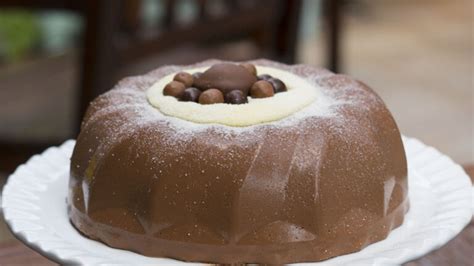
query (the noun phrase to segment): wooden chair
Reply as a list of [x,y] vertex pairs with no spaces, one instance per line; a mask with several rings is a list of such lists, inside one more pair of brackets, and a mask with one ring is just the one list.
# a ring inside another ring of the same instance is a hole
[[[90,101],[113,86],[117,79],[116,74],[119,68],[155,54],[172,49],[179,43],[213,43],[244,38],[252,40],[261,49],[261,56],[288,63],[294,63],[301,4],[301,0],[264,0],[256,1],[234,0],[223,0],[228,12],[216,17],[208,11],[212,1],[204,0],[197,0],[198,15],[194,22],[180,26],[175,19],[177,0],[162,0],[166,9],[165,15],[158,24],[160,28],[144,29],[140,24],[141,0],[87,0],[81,1],[67,0],[1,0],[0,7],[16,7],[40,9],[67,9],[78,13],[84,18],[85,26],[82,41],[82,53],[80,63],[80,82],[77,99],[76,133],[78,131],[81,119]],[[0,140],[0,171],[11,171],[30,156],[50,146],[59,144],[62,140],[43,143],[13,143]],[[330,66],[335,70],[337,66],[338,28],[337,19],[338,1],[327,0],[328,20],[330,36],[328,46],[330,50]]]
[[326,18],[327,47],[327,62],[326,62],[328,69],[334,72],[339,72],[341,63],[340,53],[341,47],[341,34],[342,16],[341,12],[342,0],[328,0],[323,2],[323,7],[324,11],[323,13]]

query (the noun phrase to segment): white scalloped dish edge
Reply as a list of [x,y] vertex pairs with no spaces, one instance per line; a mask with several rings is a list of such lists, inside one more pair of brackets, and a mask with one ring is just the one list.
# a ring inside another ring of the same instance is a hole
[[[184,263],[171,259],[146,257],[136,253],[112,248],[82,236],[73,228],[68,219],[66,202],[69,168],[69,160],[75,141],[69,140],[59,147],[51,147],[40,155],[35,155],[26,163],[20,166],[9,178],[4,188],[2,206],[5,219],[11,230],[25,244],[49,258],[61,264],[128,264],[132,265],[143,264],[179,264]],[[385,240],[375,243],[358,252],[337,257],[318,263],[305,263],[315,265],[325,264],[334,265],[356,264],[373,265],[399,264],[412,260],[440,247],[456,236],[472,220],[473,208],[473,188],[469,178],[460,166],[434,148],[426,146],[416,139],[404,138],[404,143],[407,155],[409,171],[409,185],[410,209],[402,226],[392,231]]]

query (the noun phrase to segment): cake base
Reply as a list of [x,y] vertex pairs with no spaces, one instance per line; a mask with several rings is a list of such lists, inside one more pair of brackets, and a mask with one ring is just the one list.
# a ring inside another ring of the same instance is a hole
[[[100,264],[159,265],[179,264],[179,262],[166,258],[146,257],[136,253],[109,247],[100,242],[92,240],[82,235],[72,226],[68,216],[66,198],[68,193],[69,159],[75,142],[71,140],[58,147],[51,148],[20,166],[8,179],[3,191],[2,208],[6,223],[16,238],[35,251],[61,265],[65,264],[94,265]],[[403,138],[410,167],[409,186],[410,211],[406,214],[404,223],[389,234],[387,238],[357,252],[333,258],[324,262],[339,265],[347,265],[355,261],[360,265],[401,265],[431,252],[444,245],[458,234],[472,220],[472,199],[473,187],[469,178],[459,165],[435,149],[427,146],[415,139]]]
[[70,204],[68,210],[72,225],[80,232],[92,239],[100,241],[114,248],[129,250],[148,256],[157,257],[163,257],[192,262],[225,263],[251,263],[282,264],[300,262],[314,262],[324,260],[341,255],[356,252],[371,244],[385,239],[391,231],[401,225],[409,208],[408,196],[401,204],[379,221],[371,223],[368,227],[360,228],[361,234],[342,234],[336,238],[318,238],[312,241],[296,242],[284,244],[258,245],[243,245],[229,243],[225,245],[212,245],[189,243],[160,239],[146,235],[127,232],[108,225],[96,223]]

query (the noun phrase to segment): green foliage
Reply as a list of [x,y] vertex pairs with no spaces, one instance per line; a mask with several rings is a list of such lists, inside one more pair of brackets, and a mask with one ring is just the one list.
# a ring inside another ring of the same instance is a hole
[[16,61],[29,54],[38,42],[40,38],[40,29],[35,15],[31,12],[20,10],[0,10],[0,56],[8,62]]

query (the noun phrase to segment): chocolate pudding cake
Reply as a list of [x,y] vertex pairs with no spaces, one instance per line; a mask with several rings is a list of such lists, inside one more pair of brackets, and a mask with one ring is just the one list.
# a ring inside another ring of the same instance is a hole
[[372,243],[385,239],[392,229],[400,225],[408,208],[407,165],[400,133],[394,120],[381,99],[366,85],[349,77],[306,65],[286,65],[265,60],[237,63],[211,60],[192,65],[162,67],[142,76],[125,78],[113,89],[94,100],[85,115],[71,160],[69,192],[69,214],[72,224],[84,235],[113,247],[132,251],[148,256],[173,258],[184,261],[218,263],[262,263],[275,264],[318,261],[357,251]]

